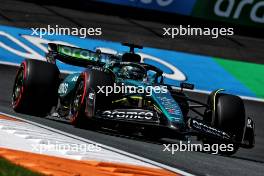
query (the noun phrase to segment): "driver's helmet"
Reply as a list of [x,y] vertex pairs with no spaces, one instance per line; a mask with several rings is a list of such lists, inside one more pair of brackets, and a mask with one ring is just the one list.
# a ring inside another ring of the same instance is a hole
[[121,68],[120,73],[121,77],[125,78],[126,79],[140,80],[144,80],[143,79],[145,76],[145,74],[143,70],[137,67],[129,66],[125,66]]

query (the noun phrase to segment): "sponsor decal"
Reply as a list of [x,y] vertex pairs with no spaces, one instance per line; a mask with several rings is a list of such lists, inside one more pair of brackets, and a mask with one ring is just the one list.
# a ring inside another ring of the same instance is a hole
[[75,48],[64,46],[59,45],[58,48],[58,52],[62,54],[76,58],[84,59],[94,61],[98,61],[99,57],[100,56],[96,53],[86,50],[78,48]]
[[78,80],[79,76],[74,76],[71,80],[71,81],[76,82]]
[[139,8],[155,10],[181,14],[184,15],[190,15],[192,11],[194,5],[196,1],[197,0],[100,0],[98,1],[105,2],[120,5],[135,7]]
[[257,14],[262,8],[262,13],[263,11],[264,5],[264,1],[258,1],[260,2],[253,0],[239,0],[237,4],[236,1],[237,0],[228,0],[227,3],[228,1],[226,8],[221,8],[225,2],[225,0],[217,0],[214,7],[214,12],[217,16],[222,17],[229,18],[238,19],[242,17],[242,10],[247,7],[250,6],[249,10],[247,10],[247,15],[251,21],[258,23],[264,23],[264,13],[260,14],[263,16],[258,16]]
[[152,120],[155,116],[153,112],[144,110],[123,110],[119,109],[121,110],[107,110],[102,112],[102,116],[110,118],[117,119],[138,120]]
[[191,119],[190,119],[189,123],[189,127],[196,130],[209,134],[214,135],[212,136],[217,136],[221,138],[228,139],[230,139],[230,136],[226,133],[222,131],[215,128],[209,126],[203,123],[198,121],[199,120]]
[[104,72],[104,68],[95,66],[92,67],[93,70],[97,70],[103,72]]
[[182,119],[182,115],[183,116],[180,108],[178,104],[173,98],[170,94],[156,94],[156,97],[158,101],[163,106],[165,111],[167,111],[170,115],[174,116],[175,120],[180,119]]
[[250,26],[252,27],[263,28],[264,20],[264,0],[197,0],[197,3],[196,3],[192,13],[192,16],[219,21],[226,21],[232,23]]
[[114,4],[147,9],[172,13],[202,18],[207,19],[215,20],[217,21],[222,20],[238,24],[246,25],[250,26],[263,27],[264,19],[264,0],[100,0],[98,1]]
[[60,94],[66,94],[68,89],[69,85],[68,83],[61,83],[59,87],[58,92]]

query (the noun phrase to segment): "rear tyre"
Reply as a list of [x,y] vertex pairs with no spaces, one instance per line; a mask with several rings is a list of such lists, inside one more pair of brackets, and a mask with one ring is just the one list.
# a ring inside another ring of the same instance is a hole
[[41,61],[35,60],[26,59],[21,65],[19,69],[15,78],[15,82],[13,87],[12,100],[12,107],[16,112],[34,115],[40,116],[44,116],[48,114],[53,106],[55,106],[57,102],[57,97],[58,97],[57,93],[59,81],[59,71],[56,65]]
[[[226,94],[218,94],[216,98],[215,107],[215,114],[213,119],[212,117],[212,123],[211,123],[213,127],[220,129],[231,135],[232,135],[234,140],[239,143],[242,142],[245,129],[246,125],[246,122],[245,109],[243,101],[240,97],[232,95]],[[223,151],[219,151],[219,154],[227,155],[231,155],[235,153],[236,153],[239,148],[239,144],[232,144],[233,146],[233,150]],[[212,145],[213,143],[217,143],[217,142],[212,141],[209,139],[205,139],[204,142],[205,143]],[[222,143],[218,143],[220,145]]]

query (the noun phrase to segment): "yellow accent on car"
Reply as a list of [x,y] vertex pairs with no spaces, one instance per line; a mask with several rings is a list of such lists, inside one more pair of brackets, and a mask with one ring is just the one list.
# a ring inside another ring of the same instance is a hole
[[215,108],[216,104],[216,95],[220,92],[225,90],[223,89],[220,89],[216,90],[213,96],[214,96],[213,101],[213,112],[215,112],[216,106]]
[[112,103],[117,103],[118,102],[127,100],[127,98],[123,98],[118,100],[112,101]]
[[144,99],[142,97],[138,96],[130,96],[130,98],[135,99]]

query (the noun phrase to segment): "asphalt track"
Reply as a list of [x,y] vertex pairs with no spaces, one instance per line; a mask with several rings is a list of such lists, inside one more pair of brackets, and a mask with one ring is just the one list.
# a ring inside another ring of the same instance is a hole
[[[185,51],[229,58],[230,57],[240,60],[245,60],[245,58],[258,58],[253,62],[263,63],[262,57],[264,44],[262,40],[242,37],[237,37],[232,40],[222,39],[214,43],[208,39],[182,39],[162,41],[155,31],[163,24],[157,24],[152,22],[144,23],[141,21],[129,20],[114,16],[110,16],[93,13],[87,14],[83,12],[78,12],[51,6],[39,6],[34,4],[1,0],[0,13],[0,23],[2,24],[22,27],[43,26],[46,24],[64,24],[68,26],[90,26],[97,27],[99,24],[105,32],[102,38],[104,39],[118,41],[130,40],[144,45],[169,49],[176,49]],[[227,157],[197,152],[177,152],[173,155],[168,152],[163,152],[164,147],[160,144],[132,138],[105,131],[99,132],[76,128],[68,124],[48,119],[19,114],[14,113],[10,107],[11,92],[14,78],[16,71],[16,67],[3,65],[0,65],[0,111],[6,113],[18,115],[20,117],[85,138],[126,151],[174,167],[199,175],[263,175],[264,171],[264,110],[264,104],[260,102],[249,101],[245,101],[247,115],[254,118],[256,125],[256,144],[255,148],[251,150],[241,149],[238,153],[231,157]],[[199,100],[205,100],[207,96],[193,92],[189,95]],[[143,25],[147,26],[152,28],[147,28],[141,25]],[[239,46],[237,42],[244,44]],[[120,25],[124,26],[120,30]],[[198,48],[196,47],[198,42],[199,44]],[[152,31],[148,29],[156,29]]]

